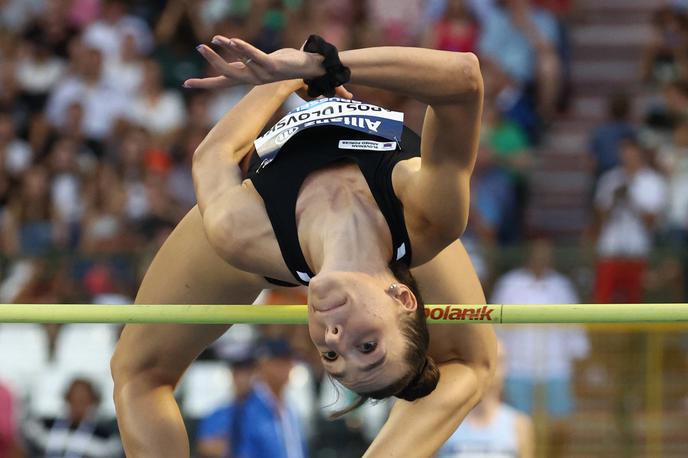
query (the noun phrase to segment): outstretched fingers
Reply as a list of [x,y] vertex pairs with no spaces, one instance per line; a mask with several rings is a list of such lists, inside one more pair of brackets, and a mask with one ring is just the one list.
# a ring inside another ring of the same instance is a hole
[[184,82],[183,87],[191,89],[220,89],[229,87],[233,86],[237,84],[236,82],[224,76],[216,76],[214,77],[198,78],[194,78],[188,79]]
[[201,55],[222,75],[236,84],[246,83],[255,84],[254,75],[250,72],[248,70],[244,64],[239,62],[227,62],[211,48],[202,44],[196,48]]
[[240,57],[242,61],[248,61],[268,73],[272,73],[276,70],[274,61],[270,57],[270,56],[259,49],[241,39],[235,38],[228,39],[228,38],[221,36],[215,36],[212,41],[215,44],[222,46]]
[[[206,45],[198,45],[197,50],[213,67],[224,78],[196,78],[189,80],[185,83],[186,87],[210,88],[225,87],[240,84],[251,84],[256,85],[291,79],[298,79],[318,71],[312,69],[319,68],[318,63],[305,53],[294,49],[284,48],[268,54],[241,39],[224,37],[218,35],[212,38],[212,44],[218,47],[217,52],[213,49]],[[351,94],[345,91],[340,95],[350,99]],[[230,62],[217,53],[222,52],[230,58]]]
[[229,53],[243,63],[248,71],[254,78],[257,83],[266,83],[275,81],[274,75],[272,75],[270,70],[273,66],[269,56],[256,48],[243,41],[241,46],[235,39],[231,39],[221,36],[215,36],[212,40],[213,44],[220,46]]

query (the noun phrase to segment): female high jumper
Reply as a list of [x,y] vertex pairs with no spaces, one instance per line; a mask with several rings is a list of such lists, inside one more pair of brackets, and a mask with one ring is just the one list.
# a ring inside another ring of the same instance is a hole
[[[480,398],[492,376],[497,346],[491,326],[426,326],[422,302],[484,304],[482,288],[459,238],[466,226],[469,208],[469,182],[476,156],[483,99],[483,83],[478,61],[473,54],[400,47],[380,47],[339,52],[319,37],[312,35],[301,50],[283,48],[268,55],[242,40],[216,36],[212,42],[231,57],[228,62],[205,44],[197,48],[221,76],[187,80],[185,87],[210,89],[250,83],[256,86],[216,124],[194,153],[193,174],[198,203],[173,231],[152,262],[136,297],[136,303],[223,304],[252,303],[263,288],[300,284],[308,285],[309,332],[328,374],[361,396],[360,402],[392,396],[400,398],[365,456],[426,457],[436,452]],[[175,325],[131,324],[125,327],[112,360],[117,415],[127,457],[189,457],[189,445],[183,421],[172,391],[195,356],[227,330],[230,325]],[[354,100],[341,83],[347,82],[395,92],[428,104],[421,138],[403,125],[403,114]],[[292,93],[306,89],[311,97],[325,94],[292,111],[261,135],[270,119]],[[247,172],[241,166],[247,156],[252,160]]]

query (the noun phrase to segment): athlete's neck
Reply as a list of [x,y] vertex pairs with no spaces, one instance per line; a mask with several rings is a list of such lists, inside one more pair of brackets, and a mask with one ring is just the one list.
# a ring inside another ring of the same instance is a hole
[[320,208],[306,208],[301,215],[301,220],[310,235],[303,249],[307,261],[315,273],[334,271],[351,271],[368,273],[373,275],[387,271],[387,265],[391,255],[391,238],[385,221],[374,202],[368,202],[365,196],[355,192],[342,191],[341,195],[333,196],[334,202]]

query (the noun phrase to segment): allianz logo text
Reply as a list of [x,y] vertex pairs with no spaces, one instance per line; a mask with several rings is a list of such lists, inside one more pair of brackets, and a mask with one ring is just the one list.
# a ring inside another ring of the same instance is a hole
[[446,306],[425,307],[425,315],[427,319],[436,320],[461,321],[471,320],[476,321],[493,321],[492,314],[494,309],[487,306],[482,306],[470,307],[446,305]]

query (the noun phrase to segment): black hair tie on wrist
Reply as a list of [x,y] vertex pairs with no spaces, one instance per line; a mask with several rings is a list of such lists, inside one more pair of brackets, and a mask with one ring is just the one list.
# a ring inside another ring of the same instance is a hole
[[351,70],[342,64],[339,58],[337,48],[323,39],[321,36],[314,35],[310,35],[304,46],[304,51],[320,54],[325,57],[322,64],[327,74],[311,79],[303,79],[309,88],[307,92],[310,97],[316,97],[322,95],[329,97],[334,96],[336,87],[346,83],[350,80]]

